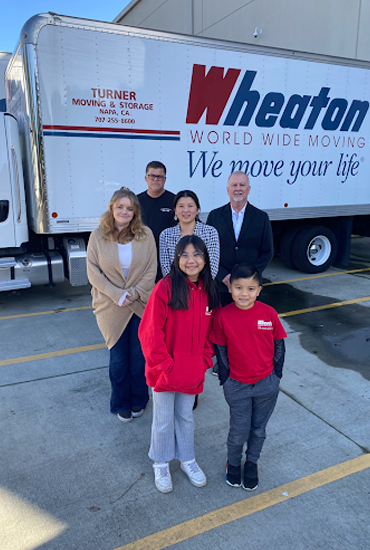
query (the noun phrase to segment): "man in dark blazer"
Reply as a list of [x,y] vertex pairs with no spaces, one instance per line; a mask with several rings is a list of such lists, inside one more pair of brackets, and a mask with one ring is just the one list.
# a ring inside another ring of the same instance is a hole
[[222,307],[232,302],[231,294],[229,292],[230,271],[236,264],[246,262],[255,266],[261,275],[272,258],[273,254],[273,241],[270,221],[267,213],[251,205],[248,201],[250,189],[249,179],[243,171],[237,171],[232,173],[228,180],[227,191],[230,198],[229,203],[210,212],[206,223],[216,228],[220,238],[220,267],[216,280],[220,292]]

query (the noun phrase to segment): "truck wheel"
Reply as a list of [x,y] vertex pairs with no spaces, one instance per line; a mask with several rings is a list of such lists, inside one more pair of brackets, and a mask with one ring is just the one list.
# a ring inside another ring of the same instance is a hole
[[301,228],[300,227],[296,227],[290,229],[284,233],[281,239],[279,248],[280,256],[283,262],[286,267],[294,269],[295,267],[292,257],[292,244],[295,237],[297,233]]
[[297,233],[292,244],[291,249],[292,259],[295,267],[299,270],[306,273],[318,273],[326,271],[332,265],[337,253],[337,240],[333,232],[328,228],[324,226],[304,226]]

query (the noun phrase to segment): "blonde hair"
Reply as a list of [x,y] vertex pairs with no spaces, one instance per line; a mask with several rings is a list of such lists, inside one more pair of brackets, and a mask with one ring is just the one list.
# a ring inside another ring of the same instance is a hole
[[[129,189],[125,187],[122,187],[114,193],[109,202],[107,211],[101,216],[100,223],[100,231],[103,237],[106,241],[113,240],[123,244],[130,242],[134,239],[138,241],[147,239],[148,234],[142,221],[141,216],[140,205],[137,196]],[[121,198],[128,198],[131,202],[132,208],[133,206],[134,215],[127,228],[125,228],[120,231],[116,228],[113,213],[113,209]]]

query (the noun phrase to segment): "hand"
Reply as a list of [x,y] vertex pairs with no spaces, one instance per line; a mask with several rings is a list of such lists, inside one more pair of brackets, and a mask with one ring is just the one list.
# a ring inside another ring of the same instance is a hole
[[128,306],[128,305],[132,304],[132,300],[131,302],[128,298],[128,296],[131,296],[131,294],[127,293],[125,298],[121,305],[119,306],[119,302],[114,304],[116,305],[120,307]]
[[128,296],[131,296],[131,294],[127,293],[127,295],[124,301],[123,302],[121,307],[127,306],[132,304],[132,300],[131,302],[128,298]]
[[231,288],[230,281],[231,274],[226,275],[223,279],[222,282],[223,283],[227,286],[227,287],[229,291],[230,292],[231,292]]

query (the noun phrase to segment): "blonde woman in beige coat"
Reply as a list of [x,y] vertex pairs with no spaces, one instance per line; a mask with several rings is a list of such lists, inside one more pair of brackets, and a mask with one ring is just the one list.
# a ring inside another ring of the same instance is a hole
[[87,251],[87,270],[92,289],[93,306],[99,328],[110,351],[109,375],[112,387],[110,409],[122,422],[128,422],[143,414],[149,398],[144,372],[145,362],[138,337],[138,329],[145,305],[154,286],[157,269],[157,257],[155,241],[151,230],[142,224],[139,203],[135,193],[124,187],[114,193],[109,203],[108,209],[101,218],[100,227],[91,233]]

